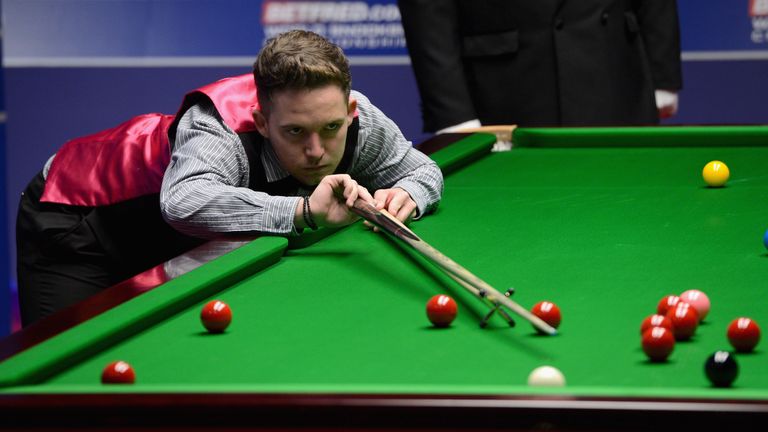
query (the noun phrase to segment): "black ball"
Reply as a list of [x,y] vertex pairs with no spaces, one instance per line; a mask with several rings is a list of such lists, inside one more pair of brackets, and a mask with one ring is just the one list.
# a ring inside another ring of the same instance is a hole
[[733,355],[727,351],[718,351],[708,357],[705,366],[705,373],[712,384],[717,387],[729,387],[734,381],[738,374],[738,365]]

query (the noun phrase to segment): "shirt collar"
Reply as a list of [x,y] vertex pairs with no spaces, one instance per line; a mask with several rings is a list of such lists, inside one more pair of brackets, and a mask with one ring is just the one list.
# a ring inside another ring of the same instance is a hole
[[284,179],[290,176],[290,173],[285,170],[280,164],[277,156],[275,153],[270,141],[265,139],[262,147],[263,151],[261,153],[261,160],[264,167],[267,181],[271,183],[280,180]]

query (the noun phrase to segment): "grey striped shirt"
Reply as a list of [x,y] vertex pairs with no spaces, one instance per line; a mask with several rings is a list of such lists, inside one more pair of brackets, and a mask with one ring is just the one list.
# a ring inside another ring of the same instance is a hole
[[[164,176],[160,198],[163,218],[176,229],[190,235],[206,238],[216,237],[218,233],[255,232],[275,234],[296,234],[293,219],[300,197],[311,191],[296,191],[296,196],[273,196],[249,189],[249,166],[247,156],[239,138],[223,121],[211,103],[194,105],[182,117],[179,123],[170,163]],[[383,188],[398,187],[407,191],[417,204],[419,216],[436,207],[442,193],[443,179],[440,170],[430,158],[413,148],[394,123],[359,92],[353,91],[351,96],[358,101],[359,127],[358,142],[348,174],[371,192]],[[286,178],[290,174],[281,167],[270,143],[266,140],[260,157],[269,182]]]

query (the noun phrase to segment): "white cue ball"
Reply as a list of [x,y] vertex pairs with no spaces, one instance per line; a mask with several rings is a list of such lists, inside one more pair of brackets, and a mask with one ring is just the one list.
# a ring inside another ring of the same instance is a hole
[[555,387],[564,386],[566,383],[565,378],[561,371],[554,367],[550,366],[542,366],[533,370],[528,377],[528,385],[533,386],[544,386]]

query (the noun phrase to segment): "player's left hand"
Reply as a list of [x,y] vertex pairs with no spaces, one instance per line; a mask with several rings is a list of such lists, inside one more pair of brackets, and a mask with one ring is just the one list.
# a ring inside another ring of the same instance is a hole
[[389,189],[379,189],[374,194],[374,198],[378,210],[385,210],[405,224],[409,223],[416,213],[417,204],[405,190],[398,187]]
[[324,177],[309,197],[310,203],[310,209],[318,226],[329,226],[334,227],[347,225],[360,218],[349,210],[357,199],[360,198],[367,202],[372,202],[373,198],[365,188],[359,184],[347,174],[335,174]]

